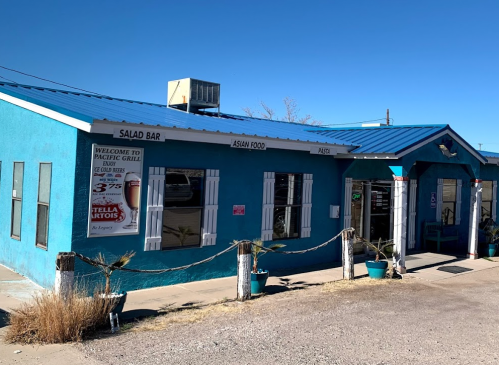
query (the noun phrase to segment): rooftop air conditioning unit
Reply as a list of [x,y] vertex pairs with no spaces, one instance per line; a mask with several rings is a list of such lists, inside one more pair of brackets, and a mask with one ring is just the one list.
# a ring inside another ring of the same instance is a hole
[[168,82],[168,93],[167,106],[185,111],[195,113],[202,109],[215,108],[220,108],[220,84],[188,78]]

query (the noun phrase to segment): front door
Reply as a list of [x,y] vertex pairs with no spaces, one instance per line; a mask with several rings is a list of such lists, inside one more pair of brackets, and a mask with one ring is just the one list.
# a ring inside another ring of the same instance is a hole
[[[393,197],[393,183],[388,181],[376,182],[357,180],[352,181],[351,214],[351,225],[356,231],[358,235],[376,244],[380,238],[383,242],[393,237],[393,211],[392,207]],[[359,242],[354,243],[354,254],[367,253],[367,249]]]

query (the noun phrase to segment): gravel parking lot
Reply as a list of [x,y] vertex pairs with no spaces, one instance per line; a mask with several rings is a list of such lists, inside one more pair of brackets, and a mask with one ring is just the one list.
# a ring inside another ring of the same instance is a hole
[[145,321],[140,325],[113,336],[106,336],[77,345],[83,354],[106,364],[227,364],[499,364],[499,268],[470,273],[431,283],[418,279],[393,280],[374,283],[368,279],[356,280],[354,284],[340,282],[267,296],[241,304],[233,302],[221,304],[206,309],[178,312]]

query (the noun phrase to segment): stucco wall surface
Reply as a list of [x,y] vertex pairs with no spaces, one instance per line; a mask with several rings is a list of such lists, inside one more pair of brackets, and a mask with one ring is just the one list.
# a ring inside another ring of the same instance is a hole
[[[110,257],[132,250],[137,253],[128,266],[140,269],[156,269],[181,266],[207,258],[225,249],[235,239],[253,239],[261,236],[264,172],[313,173],[312,212],[312,229],[310,238],[284,240],[287,250],[303,249],[320,244],[338,233],[340,229],[340,219],[329,219],[330,204],[341,205],[341,180],[336,161],[332,157],[315,155],[304,152],[268,149],[264,151],[253,151],[221,145],[174,141],[156,142],[131,141],[100,135],[90,135],[79,131],[75,197],[73,250],[93,258],[99,251]],[[147,171],[150,166],[173,168],[220,169],[217,239],[215,246],[163,251],[144,251],[147,190]],[[92,144],[144,147],[143,186],[141,195],[140,234],[131,236],[87,238],[90,169]],[[187,270],[158,275],[119,273],[113,274],[113,282],[121,281],[121,289],[127,290],[235,275],[237,263],[236,250],[207,263]],[[303,266],[340,260],[341,240],[320,250],[303,255],[286,255],[268,254],[261,259],[260,267],[271,270]],[[86,275],[85,280],[91,281],[91,286],[102,280],[101,275],[91,275],[96,269],[77,260],[76,277]],[[246,205],[245,216],[232,216],[233,205]]]
[[[0,201],[0,263],[31,279],[42,286],[49,288],[53,286],[55,277],[55,259],[58,252],[71,250],[71,244],[75,161],[76,157],[76,129],[6,102],[0,100],[0,159],[1,163]],[[48,245],[47,250],[35,247],[37,211],[39,168],[41,162],[52,162],[52,176],[49,215]],[[23,197],[22,202],[21,241],[11,238],[11,223],[13,168],[13,162],[24,162]]]

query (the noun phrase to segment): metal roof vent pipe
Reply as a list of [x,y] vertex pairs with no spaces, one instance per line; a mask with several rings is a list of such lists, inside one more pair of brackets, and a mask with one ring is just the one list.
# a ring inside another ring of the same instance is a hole
[[218,116],[220,116],[220,84],[189,78],[184,79],[169,81],[168,86],[167,107],[184,111],[188,113],[201,114],[205,114],[201,110],[213,108],[218,108]]
[[385,123],[368,123],[362,124],[362,127],[375,127],[390,126],[390,120],[389,113],[389,109],[387,109],[386,119]]

